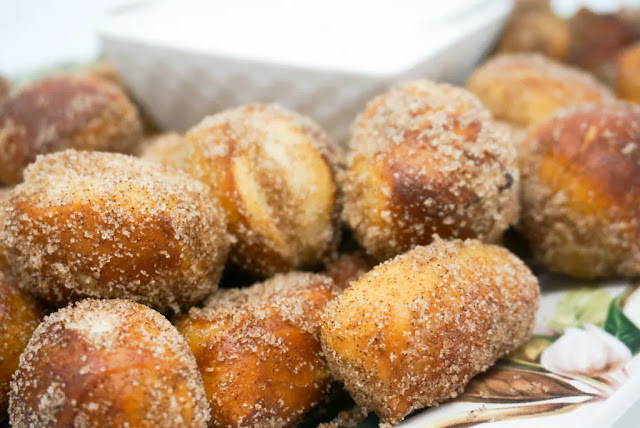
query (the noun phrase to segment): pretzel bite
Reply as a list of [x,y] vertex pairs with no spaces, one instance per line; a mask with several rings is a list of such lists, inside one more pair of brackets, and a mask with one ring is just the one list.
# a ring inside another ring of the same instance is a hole
[[186,134],[189,150],[184,157],[185,163],[184,170],[209,185],[222,204],[227,214],[229,231],[238,239],[231,252],[231,261],[248,271],[260,276],[269,276],[274,273],[288,271],[295,268],[311,268],[334,251],[337,243],[338,221],[337,187],[335,177],[336,150],[323,131],[310,119],[273,105],[248,105],[208,117]]
[[330,377],[319,343],[320,316],[327,302],[334,297],[336,291],[330,279],[321,275],[294,272],[287,274],[280,274],[265,282],[256,284],[247,289],[221,290],[210,299],[204,309],[195,308],[176,322],[177,326],[191,347],[203,378],[211,410],[211,424],[215,427],[293,427],[322,397],[329,387]]
[[58,306],[83,297],[129,298],[164,310],[190,306],[200,301],[216,287],[227,255],[229,242],[224,223],[224,214],[203,184],[181,172],[169,169],[159,164],[120,154],[69,150],[41,157],[25,170],[25,181],[14,189],[5,211],[4,229],[0,236],[6,247],[6,255],[12,271],[26,290]]
[[526,126],[538,122],[559,108],[584,103],[614,100],[610,91],[586,73],[547,59],[540,55],[528,54],[504,54],[491,58],[473,73],[467,83],[467,88],[477,96],[491,111],[496,119],[505,121],[517,126]]
[[177,133],[165,133],[143,139],[139,149],[139,156],[145,159],[161,163],[174,168],[184,169],[184,157],[186,153],[185,146],[187,144],[183,136]]
[[60,310],[49,316],[38,326],[20,359],[19,366],[11,384],[10,401],[10,420],[14,428],[35,428],[77,426],[82,427],[207,427],[208,409],[204,387],[193,356],[183,338],[163,316],[146,306],[127,300],[103,300],[87,299]]
[[44,311],[33,298],[22,291],[0,271],[0,421],[4,419],[8,406],[9,385],[13,374],[18,367],[19,356],[27,345],[32,333],[44,315]]
[[396,424],[414,410],[433,405],[458,395],[473,376],[488,369],[499,358],[519,346],[528,336],[533,325],[539,293],[537,280],[525,265],[506,249],[472,240],[439,241],[425,247],[417,247],[411,251],[379,265],[354,283],[328,305],[323,315],[321,333],[322,347],[332,372],[344,385],[358,404],[376,412],[382,422]]
[[121,90],[116,86],[104,80],[85,76],[67,75],[56,75],[34,83],[13,94],[0,108],[0,183],[10,184],[19,182],[22,178],[22,172],[25,166],[34,161],[37,155],[68,149],[125,152],[131,151],[141,135],[141,125],[136,109]]
[[616,91],[618,96],[624,99],[638,103],[640,103],[640,43],[636,43],[621,52],[617,59],[616,68]]
[[568,24],[548,9],[541,10],[529,10],[514,14],[510,19],[500,39],[498,50],[502,52],[534,52],[541,53],[549,57],[561,60],[567,56],[571,38],[571,32]]
[[424,80],[407,83],[373,99],[353,124],[347,168],[344,178],[344,217],[362,246],[377,259],[384,260],[418,245],[429,244],[435,234],[445,238],[478,238],[485,241],[497,241],[507,227],[516,220],[518,209],[517,195],[519,180],[515,146],[506,127],[497,125],[475,96],[463,89]]
[[521,160],[523,175],[521,229],[530,242],[535,255],[551,270],[580,278],[604,277],[613,275],[634,276],[640,274],[640,180],[640,105],[619,102],[602,105],[588,105],[560,111],[531,130],[523,148],[524,152]]

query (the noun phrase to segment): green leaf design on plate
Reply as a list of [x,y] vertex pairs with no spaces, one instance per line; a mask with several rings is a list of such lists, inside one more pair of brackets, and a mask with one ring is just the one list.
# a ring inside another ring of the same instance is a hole
[[596,288],[582,288],[569,291],[561,297],[556,306],[554,315],[548,325],[561,334],[566,327],[579,327],[587,323],[602,326],[607,316],[607,313],[612,297],[605,289],[600,287]]
[[604,325],[604,330],[616,337],[628,347],[634,355],[640,352],[640,330],[622,311],[620,304],[622,300],[622,297],[618,297],[611,302]]

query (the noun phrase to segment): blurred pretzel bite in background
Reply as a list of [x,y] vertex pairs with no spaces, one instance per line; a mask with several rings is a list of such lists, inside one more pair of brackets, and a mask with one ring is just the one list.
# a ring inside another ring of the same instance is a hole
[[513,11],[501,36],[498,47],[498,52],[509,53],[514,52],[519,53],[524,52],[541,53],[549,57],[562,60],[568,55],[571,39],[571,32],[569,24],[554,13],[551,8],[548,0],[538,1],[516,1]]
[[609,101],[615,99],[609,90],[586,73],[535,54],[505,54],[491,58],[477,69],[469,78],[466,87],[477,96],[491,111],[495,118],[515,126],[524,127],[538,122],[559,108],[585,103]]
[[211,408],[211,425],[215,427],[241,426],[246,427],[294,427],[311,408],[317,404],[327,391],[331,377],[322,353],[319,339],[321,315],[326,304],[338,293],[329,278],[315,274],[293,272],[286,274],[280,274],[265,282],[256,284],[248,288],[220,291],[211,297],[203,309],[194,308],[176,321],[178,329],[186,338],[198,362]]
[[623,50],[617,58],[615,74],[615,82],[617,95],[621,98],[638,103],[640,103],[640,43],[637,43]]
[[322,130],[310,119],[277,106],[256,104],[235,108],[207,118],[186,133],[186,154],[175,157],[184,160],[183,170],[207,184],[219,200],[227,215],[229,232],[237,239],[231,250],[230,260],[235,264],[256,275],[266,277],[278,272],[285,272],[295,268],[311,268],[334,255],[339,240],[339,192],[336,180],[338,150]]
[[184,339],[162,315],[143,305],[125,300],[99,300],[87,299],[60,310],[46,318],[36,329],[20,359],[20,364],[11,384],[10,403],[11,425],[16,428],[79,426],[102,427],[124,426],[139,427],[206,427],[209,413],[203,384],[194,359]]
[[8,407],[8,395],[11,378],[18,366],[19,356],[27,345],[32,333],[38,325],[44,315],[44,310],[35,299],[24,292],[0,270],[0,421],[4,420]]
[[539,292],[538,282],[526,266],[506,249],[472,240],[439,241],[425,247],[419,247],[379,265],[356,281],[326,307],[322,320],[322,346],[331,369],[359,405],[374,411],[384,423],[396,424],[414,410],[433,405],[458,395],[473,376],[488,369],[497,359],[518,347],[528,336],[533,326]]
[[406,251],[416,245],[429,244],[436,234],[443,238],[475,238],[491,242],[498,241],[505,229],[517,219],[519,178],[515,146],[507,129],[496,124],[489,113],[475,96],[461,88],[421,80],[400,85],[373,99],[356,119],[352,129],[346,172],[343,177],[344,207],[343,217],[367,252],[379,260],[384,260]]
[[0,106],[0,183],[13,184],[22,181],[22,170],[39,155],[69,149],[122,152],[132,152],[141,135],[141,124],[137,110],[119,87],[103,79],[77,75],[54,75],[32,83],[13,93]]
[[633,276],[640,274],[640,185],[640,105],[619,102],[608,104],[583,105],[560,111],[531,129],[523,147],[521,165],[523,177],[521,229],[529,240],[534,253],[550,270],[581,278],[592,278],[616,275]]
[[167,168],[159,164],[121,154],[69,150],[40,157],[26,169],[24,182],[13,189],[4,210],[4,221],[0,239],[5,245],[7,261],[20,286],[48,302],[60,306],[84,297],[127,298],[142,302],[163,310],[189,307],[203,300],[217,285],[226,259],[230,239],[226,232],[224,214],[205,186],[184,173]]

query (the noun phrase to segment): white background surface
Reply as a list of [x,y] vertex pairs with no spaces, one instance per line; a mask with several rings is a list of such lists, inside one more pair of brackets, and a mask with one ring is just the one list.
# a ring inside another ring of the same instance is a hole
[[[36,69],[66,62],[79,62],[91,60],[98,53],[98,44],[95,30],[108,11],[121,9],[142,2],[129,0],[0,0],[0,73],[11,77],[30,72]],[[640,7],[640,0],[553,0],[554,9],[563,16],[570,16],[580,5],[585,3],[596,10],[605,12],[617,9],[623,5]],[[619,428],[635,428],[640,426],[640,404],[636,404],[615,426]]]

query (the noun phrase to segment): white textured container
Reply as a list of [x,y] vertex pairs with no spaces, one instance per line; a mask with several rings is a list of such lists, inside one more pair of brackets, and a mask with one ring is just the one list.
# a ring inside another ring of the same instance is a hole
[[103,55],[118,66],[126,83],[154,119],[165,129],[184,131],[205,116],[227,108],[250,102],[275,102],[314,118],[338,141],[345,141],[351,121],[370,98],[398,81],[425,77],[459,84],[485,54],[498,34],[509,11],[511,2],[507,0],[450,0],[445,4],[416,0],[352,2],[272,0],[268,2],[220,0],[216,2],[192,1],[148,4],[114,15],[101,26],[100,33]]

